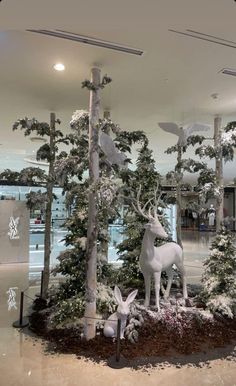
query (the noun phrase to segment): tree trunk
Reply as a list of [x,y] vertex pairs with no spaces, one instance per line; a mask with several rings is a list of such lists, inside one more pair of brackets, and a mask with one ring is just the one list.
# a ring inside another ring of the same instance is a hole
[[[99,177],[99,164],[98,141],[99,132],[97,126],[99,118],[100,102],[99,89],[90,91],[89,123],[89,167],[90,189],[89,196],[88,219],[87,244],[87,257],[86,266],[87,270],[86,274],[85,315],[88,319],[85,319],[85,337],[87,341],[95,337],[96,321],[90,318],[96,318],[96,300],[97,278],[97,192],[93,189]],[[100,69],[94,67],[91,72],[91,82],[97,87],[100,83]]]
[[54,175],[55,148],[55,113],[51,113],[50,116],[50,156],[48,177],[47,186],[47,199],[45,215],[45,227],[44,250],[44,271],[42,293],[42,297],[46,299],[48,290],[50,274],[50,265],[51,243],[51,229],[52,207],[53,197]]
[[215,149],[218,149],[215,164],[216,183],[219,188],[220,192],[220,196],[216,199],[216,231],[218,232],[220,229],[221,225],[223,221],[223,217],[224,197],[224,189],[223,168],[223,160],[221,146],[220,146],[222,130],[221,132],[221,117],[215,117],[214,122],[214,143]]
[[[108,263],[109,242],[109,240],[106,240],[106,241],[101,242],[101,252],[104,257],[103,261],[105,261]],[[103,116],[103,118],[108,120],[109,119],[111,118],[110,110],[105,110]],[[108,220],[105,225],[104,223],[104,234],[108,235],[109,233],[109,225]],[[112,174],[111,168],[110,171],[107,172],[107,178],[111,178]],[[110,135],[110,131],[106,133]]]
[[[182,169],[183,168],[179,167],[178,168],[177,174],[178,173],[176,188],[176,202],[177,210],[176,229],[177,243],[182,247],[182,242],[181,219],[181,203],[182,199],[181,194],[182,174]],[[182,150],[181,146],[178,146],[177,161],[177,165],[181,165],[180,164],[182,160]]]

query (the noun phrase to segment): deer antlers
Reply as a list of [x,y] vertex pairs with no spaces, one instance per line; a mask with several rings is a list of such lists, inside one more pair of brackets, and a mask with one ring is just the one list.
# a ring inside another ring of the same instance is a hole
[[[141,191],[142,189],[140,184],[138,191],[137,196],[138,197],[134,200],[136,201],[136,205],[132,202],[133,209],[139,214],[150,221],[158,220],[157,210],[158,208],[158,204],[160,203],[161,193],[157,198],[158,187],[158,185],[154,192],[154,197],[153,197],[146,202],[143,207],[141,207],[140,200]],[[154,204],[150,205],[147,213],[146,215],[145,210],[147,207],[153,200],[154,202]],[[153,210],[153,214],[152,216],[152,212]]]

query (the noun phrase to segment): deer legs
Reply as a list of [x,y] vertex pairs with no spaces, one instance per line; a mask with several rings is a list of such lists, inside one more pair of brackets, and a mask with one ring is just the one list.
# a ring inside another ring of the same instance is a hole
[[150,305],[150,297],[151,281],[151,276],[152,275],[143,273],[145,284],[145,300],[144,304],[146,308],[147,307]]
[[183,294],[184,299],[187,299],[188,298],[187,287],[186,278],[186,274],[184,266],[181,264],[176,264],[176,265],[179,270],[180,271],[182,280]]
[[156,306],[159,312],[160,310],[159,298],[160,296],[160,285],[161,271],[159,272],[154,272],[155,291],[156,305]]
[[[151,274],[147,273],[143,273],[145,284],[145,300],[144,304],[146,308],[150,305],[150,301],[151,279]],[[158,307],[158,311],[160,311],[160,305],[159,301],[160,297],[160,289],[161,271],[157,272],[154,272],[155,292],[156,304],[155,302],[157,309]],[[183,265],[179,263],[178,266],[176,263],[176,265],[180,272],[181,273],[183,289],[183,296],[185,299],[188,298],[186,281],[186,277],[185,270]],[[168,276],[168,280],[166,289],[164,295],[164,299],[167,299],[169,296],[173,278],[174,273],[171,266],[166,272]]]
[[[147,307],[150,305],[150,298],[151,280],[151,275],[147,273],[143,273],[145,284],[145,300],[144,304],[146,308]],[[156,272],[154,273],[155,289],[156,307],[158,308],[158,312],[160,309],[159,301],[160,291],[160,284],[161,272]]]
[[[186,274],[184,266],[181,264],[176,265],[179,270],[181,274],[183,291],[183,297],[184,299],[188,298],[186,280]],[[171,269],[166,270],[166,272],[168,276],[168,281],[166,290],[164,295],[164,299],[167,299],[169,296],[174,274],[172,267],[171,268]]]
[[172,285],[173,277],[174,273],[172,267],[170,269],[166,270],[166,275],[167,273],[168,279],[167,286],[164,294],[164,298],[165,300],[169,297],[170,293],[171,285]]

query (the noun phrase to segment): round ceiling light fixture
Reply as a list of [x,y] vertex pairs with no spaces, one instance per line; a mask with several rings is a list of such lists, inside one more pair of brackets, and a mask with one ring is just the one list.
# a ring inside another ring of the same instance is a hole
[[55,63],[57,64],[54,64],[53,68],[57,71],[64,71],[65,69],[65,68],[64,64],[60,63]]

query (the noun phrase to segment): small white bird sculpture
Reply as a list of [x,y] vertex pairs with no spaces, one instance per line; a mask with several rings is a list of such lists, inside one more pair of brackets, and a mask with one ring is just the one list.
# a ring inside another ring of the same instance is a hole
[[187,138],[194,132],[201,131],[208,131],[211,127],[210,125],[199,123],[194,123],[189,125],[185,125],[181,127],[179,127],[176,123],[170,122],[160,122],[157,124],[161,127],[160,128],[167,132],[171,133],[178,136],[179,137],[178,141],[178,145],[182,147],[186,146],[187,142]]
[[119,166],[124,166],[125,162],[127,158],[125,154],[119,151],[116,147],[111,137],[107,134],[103,132],[101,132],[99,139],[99,144],[102,150],[106,156],[109,163],[112,164],[116,164]]

